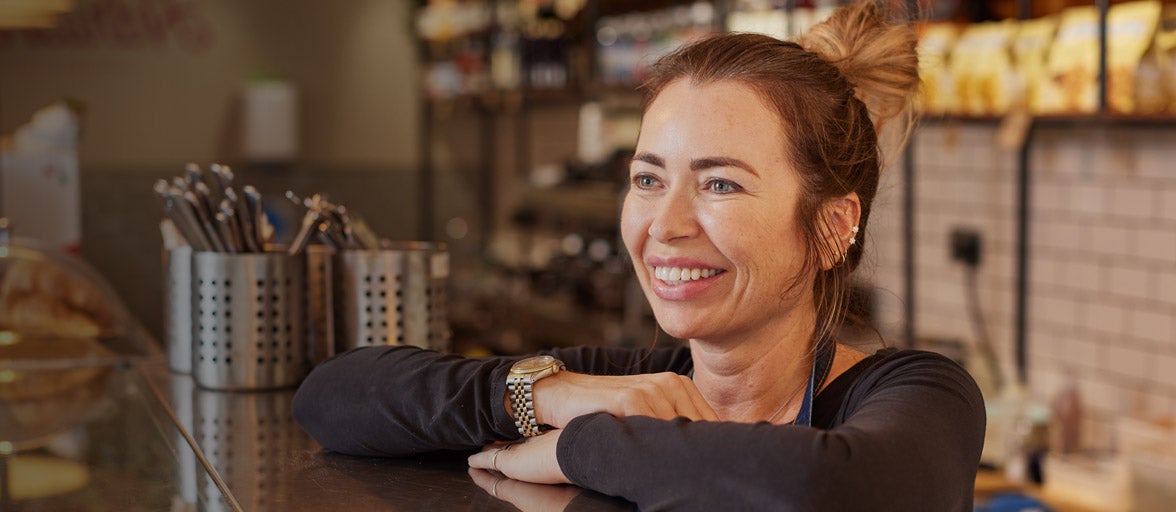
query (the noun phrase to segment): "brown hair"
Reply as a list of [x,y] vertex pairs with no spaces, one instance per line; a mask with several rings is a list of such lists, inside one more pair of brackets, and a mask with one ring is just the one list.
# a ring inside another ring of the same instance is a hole
[[[684,47],[658,60],[643,85],[646,109],[669,83],[688,77],[695,85],[727,80],[745,84],[758,92],[776,111],[787,128],[786,150],[804,188],[797,210],[806,247],[804,273],[815,273],[813,288],[817,322],[814,341],[829,339],[846,315],[849,275],[861,261],[871,204],[877,190],[882,162],[878,136],[886,122],[902,115],[905,121],[904,139],[910,128],[909,107],[918,84],[915,31],[909,24],[887,22],[874,2],[862,2],[840,8],[827,20],[792,42],[754,34],[727,34],[710,37]],[[828,203],[851,192],[857,192],[861,205],[857,243],[849,247],[843,264],[841,246],[831,246],[826,240],[840,238],[830,226]],[[822,262],[839,262],[822,271]]]

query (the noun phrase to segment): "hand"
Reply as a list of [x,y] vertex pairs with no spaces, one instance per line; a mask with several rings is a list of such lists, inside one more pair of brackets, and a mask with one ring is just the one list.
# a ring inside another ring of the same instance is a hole
[[484,490],[496,498],[510,503],[523,512],[540,511],[563,511],[573,499],[583,491],[579,487],[567,485],[548,485],[529,483],[511,479],[496,473],[482,469],[470,468],[469,474],[475,483]]
[[514,480],[543,484],[565,484],[570,482],[559,466],[555,450],[562,430],[552,430],[524,441],[510,444],[494,444],[486,446],[481,452],[472,455],[467,459],[471,468],[495,470]]
[[717,416],[702,396],[692,380],[685,376],[668,372],[625,376],[600,376],[566,372],[561,372],[537,382],[533,388],[537,422],[562,429],[574,418],[590,413],[605,412],[617,417],[636,416],[647,416],[666,420],[683,417],[693,420],[717,421]]

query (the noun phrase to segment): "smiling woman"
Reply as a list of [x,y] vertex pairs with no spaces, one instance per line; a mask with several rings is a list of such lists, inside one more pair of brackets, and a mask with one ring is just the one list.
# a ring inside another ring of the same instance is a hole
[[688,348],[641,350],[591,348],[557,349],[537,358],[462,359],[407,347],[366,348],[341,355],[317,368],[304,383],[295,402],[295,418],[328,449],[359,455],[403,455],[428,451],[485,448],[468,459],[472,468],[496,470],[513,479],[535,483],[570,483],[637,502],[641,508],[707,510],[970,510],[985,421],[980,391],[965,370],[935,353],[886,349],[868,355],[839,344],[834,334],[843,321],[848,278],[862,258],[866,224],[882,167],[878,133],[890,120],[901,119],[918,83],[914,33],[908,25],[890,24],[872,2],[844,7],[794,42],[747,34],[717,36],[694,43],[658,61],[644,86],[646,105],[620,228],[640,283],[660,325],[670,334],[690,340]]

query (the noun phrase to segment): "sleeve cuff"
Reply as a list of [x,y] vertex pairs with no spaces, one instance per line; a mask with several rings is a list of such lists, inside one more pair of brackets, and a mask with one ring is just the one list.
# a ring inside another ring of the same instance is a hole
[[571,420],[561,433],[557,446],[557,462],[564,475],[574,484],[584,487],[585,475],[580,474],[580,470],[585,467],[583,458],[577,456],[577,450],[576,441],[581,431],[594,421],[601,420],[605,417],[612,418],[609,414],[601,412],[577,417]]
[[504,364],[492,371],[491,394],[494,428],[505,440],[512,440],[521,438],[514,420],[507,411],[503,404],[508,391],[506,379],[512,364]]

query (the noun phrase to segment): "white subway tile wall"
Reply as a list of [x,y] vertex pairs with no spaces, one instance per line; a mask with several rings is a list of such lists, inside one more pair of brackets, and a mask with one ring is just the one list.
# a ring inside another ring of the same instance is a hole
[[[903,225],[901,215],[892,214],[902,209],[901,171],[902,165],[900,161],[883,173],[863,239],[866,252],[859,270],[860,275],[868,277],[875,289],[875,305],[878,328],[886,340],[898,339],[902,336],[904,303],[902,295],[903,287],[903,275],[901,269],[903,258]],[[879,271],[884,264],[885,270]]]
[[[1090,443],[1111,443],[1110,416],[1123,413],[1176,415],[1176,127],[1077,127],[1038,128],[1029,156],[1031,169],[1027,338],[1028,377],[1032,395],[1048,402],[1067,379],[1075,379],[1089,408]],[[950,259],[950,231],[966,227],[981,233],[983,253],[978,279],[981,309],[1004,368],[1013,368],[1014,346],[1016,247],[1016,153],[996,147],[995,125],[927,123],[913,137],[915,165],[915,334],[918,339],[952,339],[971,344],[977,339],[967,311],[965,267]],[[881,290],[879,315],[886,335],[894,339],[901,334],[903,290],[902,216],[902,161],[887,170],[871,222],[872,252],[865,272]]]
[[[1164,220],[1172,222],[1176,222],[1176,190],[1164,190],[1160,200],[1160,217]],[[1176,160],[1169,160],[1167,169],[1171,172],[1171,167]]]

